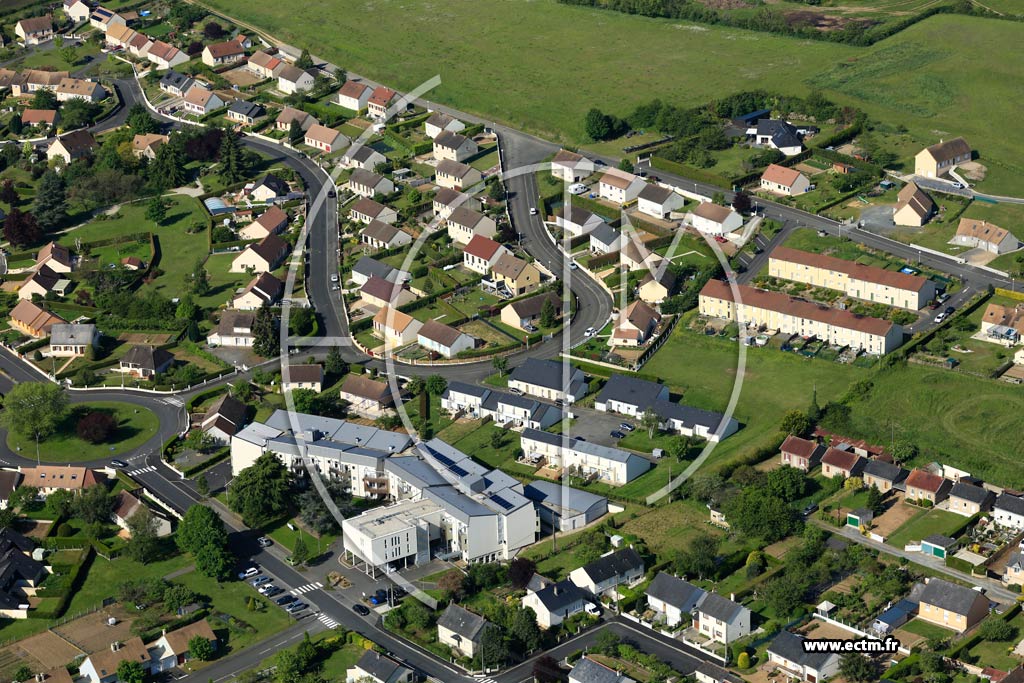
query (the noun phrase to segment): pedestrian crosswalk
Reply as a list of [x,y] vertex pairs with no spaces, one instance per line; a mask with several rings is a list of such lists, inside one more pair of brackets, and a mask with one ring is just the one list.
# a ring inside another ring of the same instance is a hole
[[315,582],[298,587],[292,590],[292,594],[298,595],[322,588],[323,588],[323,584],[320,582]]
[[338,622],[322,612],[318,615],[317,619],[326,626],[330,629],[334,629],[339,625]]
[[128,471],[129,476],[135,476],[146,473],[156,471],[157,467],[151,465]]
[[179,407],[184,405],[184,401],[180,398],[172,396],[161,399],[162,402],[169,405],[179,406]]

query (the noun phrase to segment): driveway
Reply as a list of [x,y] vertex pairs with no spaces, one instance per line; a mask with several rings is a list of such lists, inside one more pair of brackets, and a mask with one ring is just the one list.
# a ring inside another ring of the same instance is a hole
[[630,421],[634,424],[638,424],[638,421],[617,414],[602,412],[589,408],[571,408],[577,418],[571,427],[570,436],[582,438],[590,442],[608,446],[616,446],[618,441],[610,436],[610,432],[619,429],[619,424],[624,421]]
[[886,205],[872,205],[864,208],[860,215],[860,221],[863,222],[865,228],[874,231],[878,231],[883,233],[893,230],[897,227],[893,220],[893,207]]

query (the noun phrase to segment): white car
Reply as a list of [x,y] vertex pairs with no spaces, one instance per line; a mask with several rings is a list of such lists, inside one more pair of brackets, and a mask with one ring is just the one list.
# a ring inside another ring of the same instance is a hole
[[331,282],[334,283],[338,283],[339,281],[339,276],[336,274],[335,274],[331,276]]
[[587,186],[583,184],[579,183],[571,184],[568,189],[569,193],[575,195],[581,195],[587,192],[588,190]]
[[591,327],[589,327],[585,332],[585,337],[590,337],[595,336],[596,332],[595,328]]
[[534,207],[530,207],[530,216],[534,216],[538,215],[538,209]]

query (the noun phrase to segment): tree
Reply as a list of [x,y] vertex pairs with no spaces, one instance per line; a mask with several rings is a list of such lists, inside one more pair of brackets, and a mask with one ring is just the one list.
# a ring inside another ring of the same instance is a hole
[[424,392],[426,385],[422,377],[414,376],[407,383],[405,388],[409,393],[410,395],[417,396]]
[[752,207],[752,203],[750,195],[745,190],[740,190],[734,194],[732,205],[734,210],[741,214],[746,214],[750,212]]
[[444,592],[445,598],[450,601],[455,602],[461,600],[465,592],[465,575],[459,569],[452,569],[440,577],[437,583],[437,588]]
[[767,543],[773,543],[790,534],[796,524],[794,512],[785,501],[770,495],[760,488],[750,487],[734,497],[725,504],[725,512],[731,527],[747,535],[760,538]]
[[693,443],[692,437],[685,435],[674,435],[668,442],[666,448],[666,452],[669,456],[674,458],[678,461],[683,460],[688,453]]
[[46,382],[25,382],[16,384],[3,400],[3,410],[0,414],[0,424],[25,438],[33,438],[38,442],[53,434],[67,414],[67,396],[60,386]]
[[447,382],[441,375],[432,375],[427,378],[425,385],[425,388],[428,393],[432,395],[439,396],[444,393],[447,388]]
[[492,360],[492,367],[499,373],[499,377],[502,377],[508,366],[508,358],[505,356],[495,356]]
[[725,487],[725,482],[721,475],[714,473],[697,473],[688,481],[688,487],[690,495],[697,500],[703,503],[714,502]]
[[995,614],[983,622],[978,631],[978,636],[985,641],[996,641],[1001,642],[1008,641],[1014,638],[1017,633],[1017,629],[1004,619],[1000,618]]
[[314,315],[311,308],[302,307],[291,310],[289,318],[289,327],[292,334],[298,336],[304,336],[309,334],[313,331],[314,323]]
[[652,439],[659,428],[661,420],[657,413],[652,408],[648,408],[640,415],[640,420],[641,426],[647,430],[649,439]]
[[33,678],[34,674],[28,666],[23,665],[16,669],[13,675],[13,680],[19,683],[22,683],[28,681]]
[[903,463],[916,457],[918,453],[918,449],[915,443],[905,441],[897,441],[892,445],[891,454],[897,463]]
[[550,297],[546,297],[542,305],[540,313],[539,320],[541,327],[548,328],[554,327],[557,319],[557,312],[554,303]]
[[149,113],[145,106],[141,104],[135,104],[129,110],[127,116],[127,123],[129,127],[134,134],[141,135],[156,133],[158,129],[158,124]]
[[32,213],[24,212],[12,207],[4,222],[4,236],[14,246],[21,247],[40,243],[43,238],[43,232],[36,219]]
[[110,517],[115,503],[114,497],[105,485],[95,485],[87,488],[77,495],[73,504],[73,514],[88,524],[99,523],[106,523],[110,521]]
[[39,492],[38,488],[30,486],[19,486],[9,495],[8,504],[10,508],[20,511],[35,500]]
[[591,108],[586,115],[585,120],[585,132],[593,141],[601,141],[607,139],[612,134],[612,122],[610,117],[606,115],[600,110],[596,108]]
[[58,103],[55,92],[48,89],[39,89],[34,92],[31,102],[31,109],[45,109],[47,110],[57,109]]
[[851,652],[843,655],[840,662],[839,673],[843,678],[852,683],[867,683],[878,680],[877,673],[877,668],[873,662],[860,653]]
[[482,668],[497,667],[503,665],[506,661],[508,657],[508,649],[500,628],[493,624],[485,625],[480,635],[480,659]]
[[535,660],[532,670],[533,677],[537,683],[560,683],[562,680],[562,672],[556,660],[549,655],[544,655]]
[[132,659],[124,659],[117,665],[117,677],[121,683],[143,683],[145,676],[145,672],[140,662]]
[[843,485],[843,488],[848,491],[858,491],[862,489],[864,485],[862,478],[858,476],[853,476],[846,479]]
[[155,158],[149,165],[147,175],[154,186],[161,190],[165,190],[183,185],[186,180],[185,164],[186,160],[181,148],[177,142],[177,138],[172,138],[171,142],[158,147]]
[[604,629],[599,632],[592,650],[598,653],[608,656],[617,656],[618,650],[621,640],[615,633],[607,629]]
[[168,203],[162,196],[156,196],[151,199],[147,206],[145,214],[146,219],[152,221],[159,226],[167,218],[168,207]]
[[8,125],[9,130],[13,135],[17,136],[21,134],[23,130],[24,126],[21,117],[16,115],[9,120]]
[[211,21],[205,24],[203,28],[203,35],[207,40],[214,41],[221,39],[224,36],[225,32],[223,28],[219,23]]
[[6,203],[13,209],[18,203],[20,198],[12,179],[5,179],[0,187],[0,201]]
[[712,575],[717,567],[717,559],[721,540],[716,536],[702,532],[691,542],[687,550],[677,553],[674,562],[676,572],[682,574],[696,575],[699,581]]
[[134,560],[143,564],[147,564],[156,558],[159,550],[159,540],[158,535],[159,521],[147,505],[141,505],[136,512],[127,519],[127,525],[130,536],[126,550],[128,555]]
[[503,184],[499,176],[495,175],[488,179],[487,188],[488,186],[488,197],[492,200],[498,202],[504,201],[506,197],[506,192]]
[[261,357],[268,358],[277,355],[280,348],[275,319],[269,307],[265,305],[258,310],[253,327],[253,351]]
[[630,158],[626,157],[621,159],[618,165],[618,169],[624,171],[628,173],[633,173],[634,169],[634,164]]
[[329,350],[325,360],[325,370],[327,374],[335,376],[340,376],[348,373],[348,366],[342,357],[339,346],[332,346]]
[[245,176],[244,163],[236,135],[228,133],[223,136],[218,156],[221,166],[221,175],[225,182],[229,184],[235,183],[241,181]]
[[200,476],[196,478],[195,482],[197,491],[200,495],[204,497],[208,496],[210,492],[210,488],[208,480],[205,474],[200,474]]
[[78,437],[93,444],[97,444],[105,442],[113,435],[117,428],[117,419],[109,413],[100,411],[92,411],[80,418],[76,426],[76,432]]
[[47,496],[45,506],[46,511],[55,519],[62,518],[67,518],[72,512],[75,494],[66,489],[56,489]]
[[314,64],[310,55],[308,51],[304,49],[301,53],[299,58],[295,62],[295,66],[303,70],[312,68]]
[[536,613],[532,608],[526,607],[514,611],[508,627],[508,634],[517,646],[517,651],[525,653],[532,652],[541,646],[543,637],[538,626]]
[[196,261],[191,271],[185,276],[185,287],[187,292],[198,297],[206,296],[210,289],[210,277],[205,267],[204,259],[200,256]]
[[58,227],[67,218],[67,195],[65,182],[60,174],[51,168],[45,172],[41,178],[33,209],[37,221],[43,229],[52,229]]
[[405,602],[402,608],[407,623],[417,629],[426,629],[430,624],[431,618],[431,614],[421,602],[415,600]]
[[189,507],[179,525],[174,539],[181,550],[192,554],[200,573],[213,578],[223,578],[229,575],[233,560],[227,550],[228,537],[223,521],[212,509],[203,505],[194,505]]
[[256,527],[280,516],[286,512],[291,501],[291,485],[288,471],[277,457],[269,453],[265,453],[257,458],[253,465],[242,470],[236,477],[231,487],[228,498],[229,507],[241,515],[247,526]]
[[788,618],[802,602],[804,593],[804,587],[791,577],[785,574],[765,582],[759,592],[768,606],[772,608],[780,618]]
[[746,669],[750,668],[750,655],[746,651],[742,651],[737,658],[737,668],[742,669]]
[[191,638],[188,642],[188,651],[190,655],[201,661],[209,661],[213,659],[214,655],[214,648],[212,643],[205,636],[197,635]]
[[517,557],[510,562],[508,569],[508,579],[513,588],[518,589],[524,589],[536,572],[536,565],[534,561],[524,557]]
[[803,472],[791,466],[785,465],[779,468],[769,471],[765,479],[765,485],[768,493],[787,502],[791,502],[800,498],[805,494],[807,479]]
[[301,125],[297,120],[293,119],[290,124],[288,134],[288,138],[291,143],[294,144],[303,141],[305,133]]
[[164,606],[170,613],[176,613],[181,609],[195,602],[199,599],[197,594],[192,590],[186,586],[181,584],[170,584],[165,589],[163,595]]
[[786,434],[802,437],[810,433],[813,426],[805,413],[799,410],[793,409],[784,414],[780,427],[781,431]]
[[64,103],[61,108],[62,127],[66,129],[72,129],[87,126],[93,122],[99,112],[99,106],[83,98],[72,98]]
[[292,561],[299,565],[305,564],[310,559],[310,552],[307,544],[304,538],[300,535],[295,542],[292,554]]
[[873,485],[869,488],[865,506],[874,513],[875,517],[881,515],[884,511],[883,495],[875,485]]
[[78,53],[76,47],[72,45],[67,45],[59,48],[58,52],[62,60],[70,67],[75,65],[78,60]]

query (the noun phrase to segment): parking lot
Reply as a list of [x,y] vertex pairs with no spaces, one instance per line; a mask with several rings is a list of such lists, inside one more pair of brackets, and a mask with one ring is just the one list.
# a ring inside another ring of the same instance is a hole
[[572,424],[569,432],[571,436],[583,438],[588,441],[607,446],[613,446],[617,445],[617,439],[610,436],[610,432],[620,430],[621,422],[629,422],[638,426],[638,420],[611,413],[607,413],[588,408],[568,407],[577,418]]

